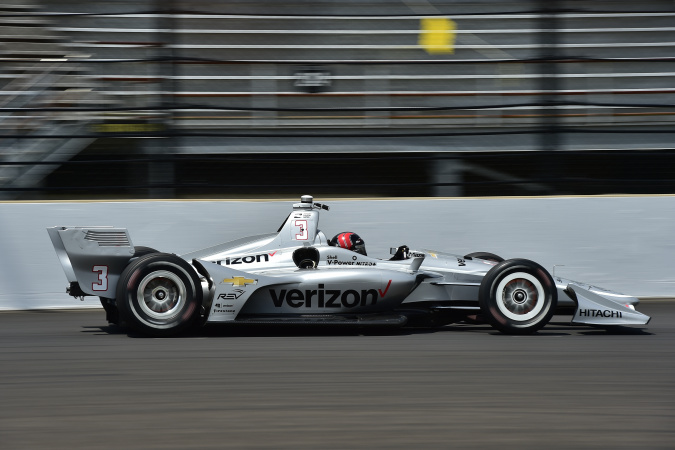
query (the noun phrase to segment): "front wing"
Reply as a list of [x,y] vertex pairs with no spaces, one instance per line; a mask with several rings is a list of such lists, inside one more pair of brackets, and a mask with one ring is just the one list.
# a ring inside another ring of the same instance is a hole
[[623,325],[645,325],[650,321],[650,317],[635,310],[632,304],[622,304],[604,297],[581,286],[575,283],[570,283],[566,289],[576,302],[577,306],[572,321],[573,324],[580,324],[604,326]]

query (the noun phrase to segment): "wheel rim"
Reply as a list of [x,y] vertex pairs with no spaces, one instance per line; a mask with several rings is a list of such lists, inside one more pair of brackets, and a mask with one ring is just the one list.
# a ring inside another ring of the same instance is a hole
[[509,275],[502,279],[497,288],[496,295],[497,305],[502,314],[511,320],[520,322],[527,321],[537,316],[544,308],[546,301],[546,296],[545,291],[540,281],[535,277],[527,273],[521,272],[517,272]]
[[137,295],[139,305],[142,311],[148,316],[155,319],[168,319],[174,316],[176,312],[181,310],[186,300],[186,291],[185,284],[176,274],[163,270],[153,272],[144,277],[138,286]]

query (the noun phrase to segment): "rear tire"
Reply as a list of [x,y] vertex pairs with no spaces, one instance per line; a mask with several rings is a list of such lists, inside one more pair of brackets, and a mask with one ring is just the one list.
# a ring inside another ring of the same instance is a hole
[[120,319],[144,334],[161,337],[175,335],[189,328],[197,317],[202,298],[202,291],[199,279],[193,268],[184,260],[172,254],[152,253],[140,257],[129,264],[122,273],[118,284],[116,301]]
[[504,333],[511,334],[527,334],[535,332],[547,324],[553,315],[557,305],[557,291],[551,275],[541,266],[535,262],[524,259],[512,259],[501,262],[488,271],[481,283],[479,291],[479,303],[482,312],[493,327]]
[[153,248],[148,247],[144,246],[134,246],[134,253],[133,257],[135,258],[149,254],[154,253],[159,253],[159,251]]
[[[99,297],[102,305],[106,313],[106,320],[110,323],[117,325],[123,325],[119,318],[119,312],[116,303],[116,299],[110,299],[102,297]],[[134,254],[131,258],[137,258],[149,254],[156,253],[160,253],[156,249],[144,246],[134,246]]]
[[99,297],[101,303],[106,313],[106,320],[110,323],[117,325],[119,324],[119,313],[117,308],[115,304],[115,299],[110,299],[103,297]]

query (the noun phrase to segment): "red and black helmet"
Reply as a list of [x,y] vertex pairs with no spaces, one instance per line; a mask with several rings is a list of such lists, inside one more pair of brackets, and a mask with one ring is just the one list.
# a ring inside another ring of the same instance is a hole
[[361,254],[367,256],[365,247],[365,243],[362,238],[353,232],[343,232],[336,235],[330,240],[329,245],[339,247],[353,251]]

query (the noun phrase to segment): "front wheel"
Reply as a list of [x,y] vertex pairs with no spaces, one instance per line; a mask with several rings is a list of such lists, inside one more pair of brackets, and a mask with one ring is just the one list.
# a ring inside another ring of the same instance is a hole
[[550,275],[544,268],[535,262],[524,259],[510,259],[502,262],[493,267],[486,275],[482,281],[479,290],[479,302],[481,310],[493,327],[507,334],[528,334],[539,330],[549,322],[557,306],[557,291]]
[[475,258],[490,261],[499,263],[500,262],[504,261],[505,260],[501,257],[495,254],[487,252],[474,252],[468,254],[463,258],[467,259],[471,259]]
[[174,255],[161,253],[152,253],[138,258],[130,263],[122,273],[118,285],[116,301],[121,319],[142,333],[154,336],[170,336],[185,330],[192,325],[197,315],[202,298],[201,284],[193,268],[184,260]]

